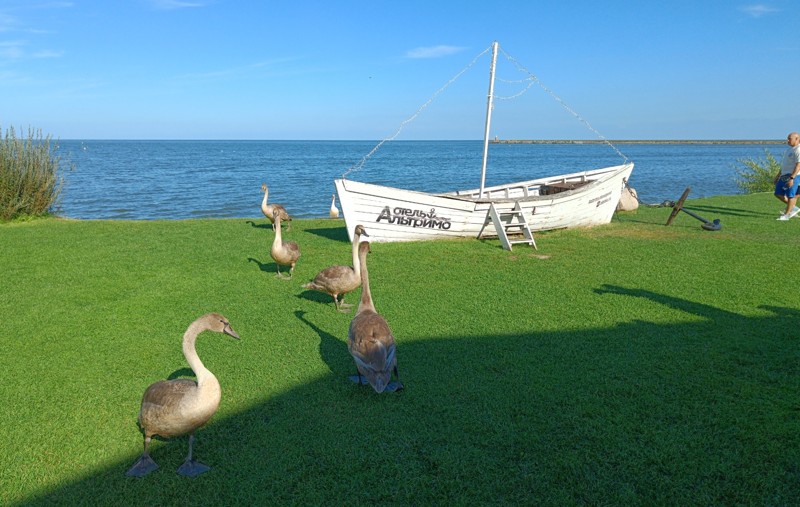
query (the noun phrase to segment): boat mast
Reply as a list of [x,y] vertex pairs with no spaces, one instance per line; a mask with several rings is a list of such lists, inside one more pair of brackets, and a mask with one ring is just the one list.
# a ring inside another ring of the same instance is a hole
[[490,79],[487,104],[487,109],[485,127],[484,142],[480,190],[479,197],[483,196],[488,155],[489,137],[490,133],[491,115],[493,107],[493,92],[495,77],[495,70],[498,46],[498,42],[494,41],[492,45],[492,58],[490,68]]

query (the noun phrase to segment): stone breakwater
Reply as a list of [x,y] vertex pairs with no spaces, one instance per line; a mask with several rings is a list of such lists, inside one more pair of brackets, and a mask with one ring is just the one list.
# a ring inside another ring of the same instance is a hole
[[611,140],[607,141],[601,140],[507,140],[495,139],[490,142],[497,144],[603,144],[607,142],[613,144],[638,144],[647,145],[651,144],[674,145],[760,145],[785,144],[785,141],[773,140]]

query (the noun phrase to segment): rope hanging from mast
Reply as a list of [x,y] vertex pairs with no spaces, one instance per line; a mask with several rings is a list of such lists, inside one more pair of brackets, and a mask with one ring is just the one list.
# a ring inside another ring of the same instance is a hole
[[[542,83],[536,75],[531,72],[515,59],[500,47],[500,51],[510,62],[516,66],[519,71],[527,74],[530,81],[537,84],[557,102],[569,113],[582,123],[601,140],[615,151],[626,163],[629,159],[617,147],[601,134],[584,118],[576,112],[562,99],[550,89]],[[515,95],[508,98],[515,98],[526,92],[530,88],[530,84],[526,89]]]
[[[509,100],[514,99],[526,93],[536,83],[569,113],[582,123],[602,141],[617,153],[626,163],[630,159],[625,155],[612,143],[591,125],[588,121],[575,111],[560,97],[540,81],[538,77],[527,69],[517,60],[506,52],[502,47],[498,47],[500,53],[517,68],[517,70],[526,75],[525,79],[514,81],[503,81],[509,83],[528,83],[526,87],[514,95],[503,97],[494,96],[498,100]],[[407,124],[415,120],[434,100],[480,60],[485,55],[492,52],[493,44],[480,52],[473,60],[440,88],[408,118],[402,121],[394,133],[378,142],[369,152],[343,174],[341,178],[346,178],[350,173],[361,170],[371,156],[375,154],[382,145],[397,138]]]
[[397,130],[390,136],[382,140],[366,155],[356,164],[350,167],[342,176],[343,179],[352,172],[360,170],[371,156],[385,143],[394,140],[401,132],[406,125],[416,119],[427,106],[462,75],[473,66],[484,55],[491,51],[491,46],[477,55],[468,65],[454,76],[444,85],[433,94],[425,103],[421,105],[415,113],[401,123]]

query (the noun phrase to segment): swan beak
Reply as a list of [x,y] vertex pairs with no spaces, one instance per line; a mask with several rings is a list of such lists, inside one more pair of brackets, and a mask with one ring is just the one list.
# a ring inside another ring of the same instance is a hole
[[385,391],[390,381],[390,374],[387,375],[386,372],[378,372],[371,370],[365,370],[360,372],[366,379],[369,384],[374,390],[374,391],[379,394]]
[[379,394],[383,393],[383,392],[386,388],[386,384],[383,382],[376,382],[376,384],[372,386],[375,392]]
[[388,384],[389,379],[384,377],[383,375],[377,374],[378,375],[373,374],[368,377],[368,379],[375,392],[379,394],[383,392],[386,388]]
[[239,335],[233,330],[229,323],[226,323],[224,329],[223,328],[223,333],[228,335],[236,339],[240,339]]

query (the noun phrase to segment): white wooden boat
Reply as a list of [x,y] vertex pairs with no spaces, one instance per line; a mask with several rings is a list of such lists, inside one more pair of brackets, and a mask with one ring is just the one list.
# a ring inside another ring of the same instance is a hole
[[492,58],[485,130],[483,164],[480,187],[476,189],[435,194],[360,182],[344,177],[335,180],[335,185],[351,242],[356,225],[361,224],[368,229],[371,241],[384,242],[426,240],[499,235],[493,226],[485,227],[491,204],[500,213],[515,209],[520,210],[531,231],[537,231],[607,224],[611,220],[634,164],[626,159],[621,165],[589,170],[489,187],[484,186],[488,151],[496,59],[498,48],[496,41],[492,46]]

